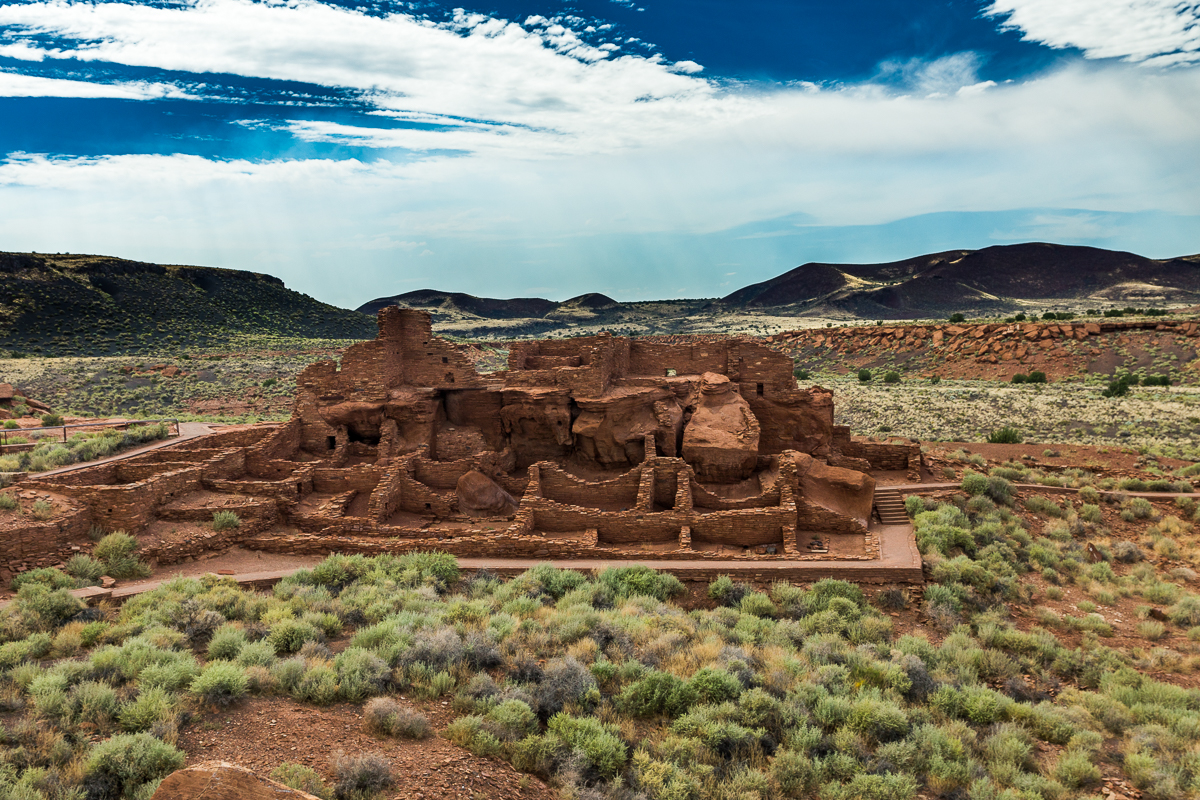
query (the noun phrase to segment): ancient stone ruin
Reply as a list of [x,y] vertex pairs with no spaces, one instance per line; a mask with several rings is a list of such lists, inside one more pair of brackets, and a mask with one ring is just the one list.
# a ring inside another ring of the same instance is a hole
[[[852,440],[847,429],[833,425],[833,394],[819,387],[797,390],[790,358],[753,340],[735,338],[668,345],[610,335],[517,343],[510,348],[508,370],[481,376],[457,346],[433,335],[428,313],[388,306],[380,312],[378,337],[346,349],[341,362],[314,363],[299,374],[293,416],[288,423],[214,434],[117,462],[24,482],[18,489],[52,497],[62,514],[7,539],[8,561],[31,565],[70,554],[93,525],[139,534],[145,555],[167,564],[230,545],[292,553],[391,552],[437,548],[462,556],[631,559],[879,559],[879,547],[870,525],[875,483],[868,471],[919,469],[919,447]],[[242,525],[217,532],[210,523],[215,510],[235,511]]]

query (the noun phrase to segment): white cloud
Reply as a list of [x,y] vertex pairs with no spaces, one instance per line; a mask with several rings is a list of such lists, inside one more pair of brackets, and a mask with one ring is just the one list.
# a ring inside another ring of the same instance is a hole
[[[304,291],[350,304],[358,291],[323,253],[354,252],[355,269],[377,269],[383,286],[403,267],[433,286],[460,269],[497,281],[537,256],[529,281],[558,281],[564,265],[595,260],[594,236],[701,235],[752,222],[801,215],[811,225],[861,225],[949,209],[1081,208],[1199,213],[1200,70],[1142,70],[1119,64],[1075,64],[1016,83],[980,81],[975,53],[883,64],[874,80],[858,86],[718,84],[657,56],[619,56],[584,42],[561,21],[530,17],[523,26],[465,13],[444,26],[406,15],[372,16],[307,0],[273,4],[220,0],[157,7],[56,0],[0,6],[7,47],[25,61],[70,59],[195,73],[191,91],[204,91],[212,73],[307,82],[356,93],[380,122],[379,128],[317,119],[241,120],[241,126],[285,129],[298,141],[380,148],[379,159],[218,160],[186,155],[132,155],[80,158],[20,153],[0,163],[1,237],[11,249],[104,252],[173,263],[209,263],[253,269],[269,262]],[[152,97],[183,90],[163,84],[99,84],[22,76],[0,72],[0,94],[44,92],[61,96]],[[1046,219],[1045,231],[1087,231],[1077,221]],[[649,273],[631,280],[668,288],[678,284]],[[775,235],[744,236],[747,246],[768,246]],[[492,246],[511,248],[504,266],[494,260]],[[416,152],[391,161],[385,147]],[[754,256],[738,254],[729,263],[752,264]]]
[[994,0],[984,13],[990,16],[1004,17],[1004,27],[1022,30],[1025,39],[1038,42],[1054,48],[1079,48],[1087,58],[1117,58],[1160,65],[1200,62],[1200,5],[1190,0]]
[[979,85],[977,74],[980,63],[979,56],[973,52],[968,51],[952,54],[931,60],[919,58],[886,61],[880,64],[878,77],[888,82],[894,82],[905,89],[921,96],[937,96],[954,94],[965,88]]
[[139,82],[95,83],[86,81],[52,78],[0,71],[0,97],[51,97],[74,98],[107,98],[140,100],[169,98],[174,99],[187,99],[193,96],[174,84]]
[[[303,82],[359,92],[385,110],[514,125],[575,138],[577,147],[603,149],[627,144],[626,129],[645,135],[651,129],[682,130],[712,109],[699,102],[718,94],[713,84],[676,71],[692,72],[693,67],[664,64],[660,57],[615,56],[607,49],[589,46],[571,28],[539,16],[526,19],[529,29],[503,20],[459,12],[450,23],[438,24],[407,14],[375,16],[310,0],[271,4],[240,0],[197,0],[178,5],[154,6],[116,2],[90,3],[57,0],[0,6],[0,26],[7,26],[6,36],[27,59],[70,59],[199,73],[214,73]],[[595,130],[599,118],[609,121],[604,131]]]

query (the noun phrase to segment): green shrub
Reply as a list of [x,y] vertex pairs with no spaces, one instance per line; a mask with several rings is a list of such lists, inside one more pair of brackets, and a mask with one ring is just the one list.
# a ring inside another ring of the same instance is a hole
[[869,369],[864,368],[857,371],[857,377],[860,383],[865,383],[870,382],[874,377]]
[[318,772],[307,766],[295,763],[285,762],[273,769],[269,775],[270,778],[291,788],[327,800],[333,795]]
[[338,800],[361,800],[372,797],[393,785],[390,762],[380,754],[362,754],[355,756],[350,756],[340,753],[335,756],[333,766],[336,780],[334,786],[334,797]]
[[19,614],[23,623],[36,631],[46,631],[55,628],[81,611],[85,607],[82,601],[72,596],[66,588],[52,589],[42,583],[29,583],[20,587],[16,598],[11,607]]
[[971,470],[965,470],[960,489],[971,496],[975,496],[983,494],[987,491],[988,485],[988,476],[982,474]]
[[907,733],[909,725],[908,718],[904,711],[893,703],[878,699],[869,698],[854,703],[846,722],[852,729],[861,733],[876,741],[885,742],[900,738]]
[[156,724],[167,723],[175,717],[175,703],[174,696],[161,688],[153,687],[141,691],[136,699],[120,709],[119,719],[121,727],[128,732],[150,731]]
[[41,422],[43,426],[49,427],[60,426],[64,424],[63,418],[61,415],[53,413],[47,413],[41,416]]
[[641,718],[663,714],[674,717],[685,711],[698,700],[698,695],[694,686],[669,673],[652,670],[624,689],[617,699],[617,705],[627,713]]
[[89,753],[86,764],[85,787],[110,787],[107,794],[99,795],[106,797],[132,797],[139,787],[158,780],[183,767],[186,756],[181,750],[146,733],[118,734],[96,745]]
[[1018,430],[1009,426],[1005,426],[990,433],[987,439],[989,443],[1010,444],[1018,444],[1022,442],[1023,438]]
[[233,529],[240,527],[241,523],[240,517],[234,512],[226,510],[227,511],[217,511],[213,513],[212,527],[214,531],[221,531]]
[[425,717],[418,712],[404,707],[391,698],[376,697],[366,704],[363,716],[364,726],[367,731],[378,736],[389,736],[408,739],[427,739],[433,734],[432,728]]
[[4,494],[0,493],[0,510],[13,511],[19,509],[19,504],[16,498],[9,494]]
[[207,651],[207,656],[210,661],[232,661],[236,659],[243,648],[248,642],[244,629],[239,625],[227,623],[216,630],[211,639]]
[[105,573],[105,564],[85,554],[76,554],[66,562],[65,571],[79,581],[85,584],[96,584]]
[[1025,384],[1028,380],[1028,376],[1023,373],[1018,373],[1013,375],[1011,382],[1014,384]]
[[1122,397],[1129,394],[1131,383],[1129,376],[1123,376],[1120,378],[1110,381],[1105,389],[1101,393],[1103,397],[1109,398]]
[[208,664],[198,677],[194,679],[190,687],[190,692],[209,705],[218,706],[229,705],[243,698],[247,692],[247,676],[241,668],[231,662],[217,661]]
[[1149,501],[1144,498],[1137,497],[1131,499],[1126,508],[1131,512],[1135,519],[1147,519],[1153,517],[1155,513],[1153,505]]
[[1062,783],[1068,787],[1078,789],[1098,783],[1101,778],[1101,773],[1094,763],[1092,754],[1084,751],[1065,752],[1055,766],[1054,776]]
[[54,509],[52,504],[44,500],[39,499],[32,504],[31,511],[34,518],[43,521],[51,519],[54,513]]
[[151,573],[149,567],[139,561],[135,555],[139,547],[138,539],[122,531],[116,531],[103,537],[95,546],[93,556],[105,565],[105,574],[118,579],[128,579],[146,577]]
[[1028,377],[1028,383],[1047,383],[1047,375],[1042,371],[1032,371]]
[[888,384],[897,384],[901,382],[901,377],[899,373],[895,371],[890,371],[885,374],[883,381]]
[[754,590],[749,584],[735,582],[727,575],[721,575],[709,584],[708,591],[708,596],[725,606],[734,607],[738,606],[743,598]]
[[11,585],[14,590],[18,590],[25,585],[38,584],[53,590],[58,589],[71,589],[76,588],[75,580],[55,568],[39,568],[16,575],[12,580]]
[[774,604],[766,594],[759,592],[753,592],[742,598],[739,606],[741,613],[763,618],[772,618],[776,616],[777,610]]
[[291,693],[294,698],[303,702],[309,702],[315,705],[328,705],[338,700],[340,689],[336,671],[330,666],[324,663],[317,663],[306,670]]
[[913,800],[919,787],[915,778],[907,774],[891,772],[882,774],[860,773],[854,774],[847,783],[829,782],[821,787],[820,796],[821,800]]
[[294,619],[285,619],[275,623],[271,628],[266,640],[274,647],[277,654],[281,655],[297,652],[308,641],[324,642],[324,635],[319,629],[310,623]]
[[568,749],[582,755],[587,765],[603,777],[610,779],[619,774],[625,765],[627,754],[625,745],[612,727],[608,726],[593,718],[581,718],[558,713],[549,720],[547,736],[557,737]]
[[1181,598],[1167,610],[1168,616],[1173,623],[1182,627],[1191,627],[1200,625],[1200,596],[1189,594]]
[[598,583],[611,589],[614,594],[620,597],[627,597],[641,595],[652,597],[660,601],[665,601],[686,591],[685,587],[675,576],[665,572],[661,573],[642,565],[624,567],[608,567],[601,571],[597,578]]
[[76,726],[87,724],[97,730],[106,731],[116,719],[120,703],[114,689],[106,683],[95,681],[84,681],[73,686],[70,691],[68,699],[71,723]]
[[689,690],[695,694],[698,703],[719,703],[729,700],[735,700],[741,693],[743,688],[741,682],[734,676],[722,669],[711,667],[705,667],[694,674],[687,684]]
[[370,651],[357,647],[351,647],[336,656],[334,662],[340,688],[341,696],[351,702],[361,702],[371,696],[381,693],[389,682],[391,675],[391,669],[388,664]]

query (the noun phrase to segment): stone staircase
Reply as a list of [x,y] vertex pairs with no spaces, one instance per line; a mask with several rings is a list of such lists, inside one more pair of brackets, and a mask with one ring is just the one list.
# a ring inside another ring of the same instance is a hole
[[906,511],[903,498],[898,489],[894,488],[876,488],[874,496],[874,507],[882,524],[887,525],[906,525],[911,522]]

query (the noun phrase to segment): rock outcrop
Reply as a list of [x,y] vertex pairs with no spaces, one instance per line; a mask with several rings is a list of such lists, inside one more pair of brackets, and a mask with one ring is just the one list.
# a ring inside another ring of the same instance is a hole
[[759,424],[749,405],[736,391],[727,376],[708,372],[703,375],[700,382],[700,397],[691,419],[685,426],[683,438],[683,458],[694,469],[701,482],[733,483],[748,478],[754,470],[759,452]]
[[517,501],[493,480],[478,470],[472,470],[460,476],[456,488],[456,497],[460,513],[473,518],[501,517],[513,515],[517,507]]
[[321,800],[315,796],[269,779],[257,777],[251,770],[226,762],[213,761],[176,771],[165,778],[153,795],[151,800]]

